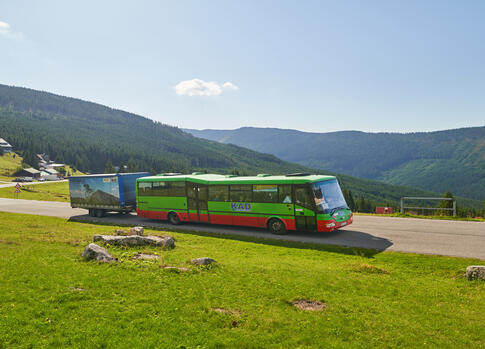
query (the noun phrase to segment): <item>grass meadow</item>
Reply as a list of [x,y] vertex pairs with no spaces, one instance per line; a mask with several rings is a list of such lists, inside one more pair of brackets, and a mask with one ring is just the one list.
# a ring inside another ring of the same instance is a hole
[[[186,233],[147,231],[155,235],[172,235],[176,240],[176,249],[164,251],[157,248],[108,248],[111,254],[120,259],[118,263],[106,264],[84,261],[80,255],[95,233],[112,233],[116,227],[73,222],[58,218],[5,213],[0,213],[0,348],[36,347],[129,348],[250,348],[273,347],[296,348],[382,348],[396,347],[485,348],[485,281],[467,281],[463,276],[466,266],[483,262],[468,259],[389,252],[258,239],[217,236],[205,233]],[[327,305],[323,311],[315,312],[296,309],[291,303],[297,299],[319,300]],[[194,267],[188,263],[191,259],[207,256],[219,261],[214,267]],[[138,252],[150,252],[160,255],[159,261],[142,261],[130,259]],[[163,266],[187,267],[190,271],[163,270]]]

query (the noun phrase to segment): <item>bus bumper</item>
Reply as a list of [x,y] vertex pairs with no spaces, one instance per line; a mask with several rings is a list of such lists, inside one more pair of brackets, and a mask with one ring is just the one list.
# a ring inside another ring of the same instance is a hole
[[335,220],[321,220],[317,221],[317,231],[320,232],[330,232],[340,228],[342,228],[352,223],[353,221],[353,216],[352,213],[348,219],[344,221],[338,222]]

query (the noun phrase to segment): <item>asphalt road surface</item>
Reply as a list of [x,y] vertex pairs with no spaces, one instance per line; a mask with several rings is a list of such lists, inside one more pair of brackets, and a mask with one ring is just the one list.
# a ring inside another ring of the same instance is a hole
[[[355,247],[372,248],[380,251],[385,250],[477,258],[485,260],[485,222],[453,221],[355,215],[354,223],[343,229],[328,233],[299,233],[293,232],[281,236],[273,235],[262,229],[233,227],[193,223],[177,226],[175,230],[209,232],[219,234],[255,237]],[[31,214],[69,218],[80,221],[94,221],[111,223],[123,225],[142,225],[147,227],[166,228],[174,229],[175,227],[163,221],[156,221],[138,217],[134,214],[127,215],[111,214],[102,218],[92,218],[87,215],[87,210],[81,209],[72,209],[68,203],[0,198],[0,211]]]

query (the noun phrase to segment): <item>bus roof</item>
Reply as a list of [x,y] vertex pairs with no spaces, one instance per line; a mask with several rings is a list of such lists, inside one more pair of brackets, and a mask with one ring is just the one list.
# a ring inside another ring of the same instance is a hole
[[197,183],[206,184],[252,184],[256,183],[263,184],[275,184],[279,183],[296,184],[303,184],[336,179],[336,176],[320,175],[300,175],[296,176],[274,175],[267,175],[267,174],[255,176],[235,176],[231,175],[209,174],[174,175],[160,175],[137,178],[138,182],[170,181],[182,181],[186,180]]

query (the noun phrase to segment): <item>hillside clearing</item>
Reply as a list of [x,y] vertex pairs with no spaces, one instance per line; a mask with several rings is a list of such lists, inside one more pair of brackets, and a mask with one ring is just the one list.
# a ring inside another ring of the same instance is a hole
[[[18,195],[18,199],[33,200],[48,201],[52,201],[69,202],[70,198],[69,193],[69,184],[66,180],[61,182],[47,182],[39,184],[32,185],[21,183],[22,185],[21,191]],[[17,198],[14,187],[7,187],[3,188],[0,188],[0,197],[9,198]]]
[[[195,234],[154,231],[146,232],[155,235],[170,235],[176,238],[176,248],[170,252],[148,247],[136,249],[107,247],[111,254],[121,260],[115,264],[101,264],[83,261],[79,255],[95,233],[112,232],[116,227],[77,223],[50,217],[0,213],[2,228],[0,232],[0,335],[2,347],[54,346],[97,347],[366,347],[481,347],[485,346],[483,322],[485,282],[469,282],[462,275],[467,265],[478,264],[478,260],[386,252],[249,238],[222,238],[200,233]],[[193,267],[187,261],[205,255],[219,261],[214,267]],[[297,310],[292,303],[301,300],[326,305],[319,311]],[[161,257],[158,261],[131,260],[137,252],[156,253]],[[189,272],[161,268],[161,266],[187,267]]]

